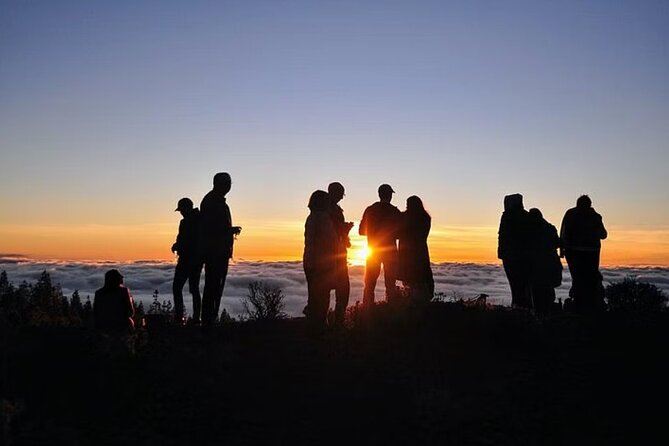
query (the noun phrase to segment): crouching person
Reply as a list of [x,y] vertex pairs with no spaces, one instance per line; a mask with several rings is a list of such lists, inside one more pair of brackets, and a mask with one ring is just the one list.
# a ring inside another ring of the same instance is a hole
[[96,330],[102,333],[108,342],[107,348],[113,352],[122,346],[127,350],[129,346],[129,338],[134,330],[134,306],[132,297],[129,291],[123,284],[123,277],[118,270],[112,269],[105,273],[104,286],[96,291],[93,304],[94,322]]

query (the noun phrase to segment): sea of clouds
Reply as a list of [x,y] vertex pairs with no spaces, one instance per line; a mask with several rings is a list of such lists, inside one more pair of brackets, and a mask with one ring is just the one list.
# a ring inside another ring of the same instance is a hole
[[[51,275],[52,283],[60,285],[65,295],[70,295],[77,289],[84,299],[88,296],[92,298],[95,290],[102,286],[105,271],[114,268],[119,269],[125,277],[125,284],[131,291],[135,299],[150,305],[154,291],[158,291],[160,300],[172,300],[171,292],[174,263],[157,261],[112,262],[37,261],[9,255],[0,256],[0,271],[6,271],[11,283],[18,285],[23,281],[34,283],[45,270]],[[233,315],[243,314],[243,304],[249,282],[261,281],[267,285],[280,287],[285,295],[286,313],[291,316],[300,316],[307,300],[307,288],[301,262],[272,262],[236,261],[231,264],[224,292],[222,305]],[[432,264],[435,281],[435,291],[443,294],[448,298],[473,298],[482,293],[489,295],[488,301],[493,304],[510,305],[510,294],[507,280],[501,266],[494,264],[452,263]],[[628,275],[656,285],[665,292],[669,294],[669,267],[613,267],[601,269],[606,284],[621,280]],[[363,266],[350,266],[349,271],[351,283],[351,305],[362,299]],[[562,299],[567,298],[571,280],[567,267],[565,267],[562,286],[557,289],[557,296]],[[380,276],[376,290],[377,300],[383,299],[383,280]],[[184,297],[187,311],[192,308],[187,284],[184,288]]]

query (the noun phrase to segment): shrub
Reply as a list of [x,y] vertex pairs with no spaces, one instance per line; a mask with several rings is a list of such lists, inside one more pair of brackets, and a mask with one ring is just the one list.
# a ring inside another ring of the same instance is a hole
[[258,281],[253,281],[248,284],[248,293],[243,303],[245,313],[248,315],[249,319],[261,321],[281,319],[286,316],[283,310],[285,306],[284,301],[284,296],[282,290],[276,286],[268,286]]
[[640,281],[634,277],[627,277],[620,282],[616,282],[611,284],[606,287],[605,295],[610,311],[648,312],[661,310],[666,305],[667,297],[659,288],[652,284]]
[[159,298],[159,292],[156,288],[152,296],[153,300],[149,307],[148,314],[155,315],[155,314],[167,316],[172,316],[173,312],[172,303],[168,300],[164,300],[161,302]]

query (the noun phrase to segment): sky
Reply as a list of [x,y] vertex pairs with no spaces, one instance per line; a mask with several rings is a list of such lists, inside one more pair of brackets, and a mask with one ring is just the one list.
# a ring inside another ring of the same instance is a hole
[[[174,260],[171,250],[180,216],[173,211],[179,198],[187,196],[199,204],[217,171],[230,171],[234,185],[228,199],[235,224],[244,227],[235,247],[236,259],[278,261],[301,259],[308,196],[336,180],[347,188],[342,205],[347,219],[358,223],[366,206],[377,200],[377,185],[388,182],[397,192],[392,201],[402,210],[409,195],[420,195],[433,219],[429,250],[435,262],[496,262],[497,229],[505,194],[522,192],[526,208],[538,207],[558,229],[563,214],[583,192],[590,195],[611,236],[603,243],[602,262],[608,265],[669,265],[669,3],[665,1],[276,1],[69,1],[0,0],[0,253],[25,255],[35,259]],[[365,239],[354,236],[355,247],[362,247]]]

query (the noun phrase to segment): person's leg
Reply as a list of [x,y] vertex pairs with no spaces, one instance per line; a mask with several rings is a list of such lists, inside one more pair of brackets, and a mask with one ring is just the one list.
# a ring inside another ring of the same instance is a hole
[[536,314],[540,316],[545,316],[550,312],[555,296],[555,290],[548,283],[537,281],[532,283],[530,287],[532,306]]
[[584,287],[585,291],[584,296],[584,308],[586,312],[591,313],[598,312],[604,308],[603,295],[601,291],[602,287],[602,276],[599,270],[599,252],[583,252],[583,262]]
[[219,266],[219,280],[216,298],[215,302],[215,306],[214,317],[216,318],[219,316],[220,306],[222,295],[224,290],[225,282],[227,277],[229,266],[229,258],[225,258],[220,261]]
[[572,280],[572,282],[569,294],[574,303],[574,309],[578,312],[587,312],[588,304],[588,271],[587,262],[584,262],[583,253],[581,252],[569,252],[566,256],[567,262]]
[[192,318],[194,322],[199,322],[201,314],[201,295],[199,290],[202,267],[202,262],[193,262],[191,272],[189,278],[189,290],[192,296],[193,304],[193,311]]
[[367,258],[364,279],[363,304],[364,307],[369,307],[373,304],[375,299],[374,292],[377,280],[380,273],[381,263],[378,254],[373,254]]
[[317,271],[309,270],[305,270],[305,275],[307,280],[308,294],[308,310],[307,317],[309,324],[313,329],[320,330],[325,327],[326,323],[327,313],[329,301],[329,294],[330,290],[329,285],[325,285],[326,282],[324,276]]
[[530,294],[528,277],[521,262],[517,260],[503,260],[503,266],[510,286],[512,298],[512,307],[530,308]]
[[188,279],[188,270],[182,261],[178,261],[175,270],[172,287],[174,306],[175,320],[180,321],[183,317],[184,309],[182,288]]
[[426,282],[427,290],[426,301],[428,302],[432,300],[434,298],[435,294],[435,286],[434,277],[430,266],[428,264],[428,267],[426,271]]
[[397,288],[396,284],[397,274],[397,251],[390,249],[382,253],[382,258],[384,274],[384,280],[386,299],[389,302],[397,297]]
[[335,326],[342,327],[344,323],[345,315],[349,300],[350,294],[350,283],[347,264],[346,266],[345,260],[339,265],[338,274],[335,291],[335,298],[336,302],[335,307]]
[[216,298],[220,284],[220,262],[212,258],[206,258],[204,264],[205,278],[205,282],[202,301],[202,321],[203,327],[208,327],[212,325],[215,320],[216,314]]

